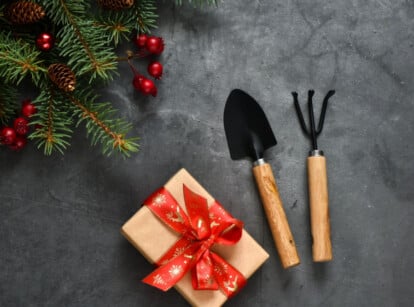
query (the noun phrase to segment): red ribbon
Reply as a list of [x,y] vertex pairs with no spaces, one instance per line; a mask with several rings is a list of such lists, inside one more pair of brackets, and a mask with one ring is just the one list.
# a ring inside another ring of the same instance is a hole
[[180,234],[181,238],[156,262],[158,268],[142,280],[144,282],[165,291],[169,289],[182,279],[187,272],[191,270],[193,288],[197,290],[214,290],[221,289],[227,297],[231,297],[246,285],[246,279],[242,274],[218,255],[210,250],[213,244],[233,245],[239,241],[242,235],[243,222],[232,217],[216,200],[209,208],[205,198],[193,192],[183,185],[184,198],[188,216],[173,197],[165,188],[161,188],[149,197],[144,203],[151,211],[169,227]]

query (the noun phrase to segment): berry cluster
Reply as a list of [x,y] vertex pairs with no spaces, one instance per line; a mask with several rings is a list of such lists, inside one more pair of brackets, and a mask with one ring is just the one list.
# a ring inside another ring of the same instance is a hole
[[24,148],[27,142],[26,136],[29,131],[29,123],[28,119],[34,114],[36,113],[36,108],[33,103],[29,100],[24,100],[22,104],[21,112],[21,116],[16,118],[13,123],[13,127],[6,126],[1,129],[0,134],[0,143],[7,146],[14,151],[18,151]]
[[[151,55],[159,55],[163,52],[164,48],[164,40],[160,37],[152,36],[148,36],[145,34],[140,34],[135,37],[134,42],[138,47],[140,49],[138,53],[139,57],[145,57]],[[157,94],[157,88],[154,82],[150,79],[139,73],[131,63],[130,61],[129,63],[134,74],[133,83],[134,88],[141,92],[145,95],[151,95],[155,97]],[[148,73],[154,78],[158,80],[162,77],[163,67],[161,63],[157,61],[152,61],[147,68]]]
[[49,51],[53,48],[55,40],[52,34],[48,32],[41,32],[36,38],[36,39],[35,43],[37,48],[41,51]]

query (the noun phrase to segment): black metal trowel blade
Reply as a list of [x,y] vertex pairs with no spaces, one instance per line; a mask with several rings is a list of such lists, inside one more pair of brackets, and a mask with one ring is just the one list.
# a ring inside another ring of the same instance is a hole
[[248,157],[255,161],[262,158],[265,150],[277,144],[277,142],[266,116],[262,109],[255,99],[240,89],[235,89],[231,91],[226,103],[224,113],[224,126],[231,157],[234,160],[240,159]]

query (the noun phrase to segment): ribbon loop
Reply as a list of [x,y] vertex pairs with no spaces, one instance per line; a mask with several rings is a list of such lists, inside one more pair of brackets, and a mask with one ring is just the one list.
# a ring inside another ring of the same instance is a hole
[[191,270],[193,288],[197,290],[214,290],[221,289],[226,296],[231,297],[246,284],[246,280],[242,274],[210,249],[214,244],[221,244],[230,245],[235,244],[241,239],[243,223],[227,213],[219,203],[215,201],[209,207],[206,199],[192,191],[183,185],[184,197],[187,215],[174,198],[165,188],[161,188],[148,198],[144,203],[154,214],[170,228],[182,236],[156,263],[159,267],[149,275],[143,279],[144,282],[165,291],[173,286]]

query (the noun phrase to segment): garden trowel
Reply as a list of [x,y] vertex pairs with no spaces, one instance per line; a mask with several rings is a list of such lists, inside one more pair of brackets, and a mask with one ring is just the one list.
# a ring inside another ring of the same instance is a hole
[[224,112],[224,126],[231,157],[234,160],[245,158],[251,158],[253,162],[253,172],[262,201],[267,218],[283,268],[288,268],[299,264],[300,260],[298,255],[293,237],[289,226],[276,183],[270,164],[266,163],[263,157],[265,150],[277,144],[276,140],[269,123],[260,105],[249,95],[243,91],[235,88],[230,94],[227,100]]

